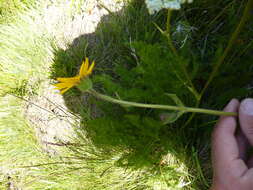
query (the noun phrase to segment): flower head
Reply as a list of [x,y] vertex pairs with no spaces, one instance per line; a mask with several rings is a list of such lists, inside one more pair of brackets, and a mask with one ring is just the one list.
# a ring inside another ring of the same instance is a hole
[[82,80],[92,73],[93,68],[94,68],[95,63],[94,60],[90,66],[89,65],[89,61],[87,57],[85,60],[86,61],[83,61],[78,75],[74,77],[64,78],[58,78],[56,79],[60,82],[56,84],[53,85],[57,88],[56,89],[60,90],[60,93],[63,94],[68,90],[74,86],[78,85],[80,82]]
[[181,8],[181,4],[187,3],[191,3],[194,1],[192,0],[145,0],[147,7],[151,15],[152,14],[153,14],[158,11],[164,8],[169,9],[175,10],[179,10]]

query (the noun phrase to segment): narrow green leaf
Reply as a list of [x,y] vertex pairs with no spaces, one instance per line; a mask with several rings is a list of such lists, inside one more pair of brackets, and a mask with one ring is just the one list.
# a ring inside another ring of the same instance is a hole
[[160,119],[162,120],[162,124],[165,125],[173,123],[178,119],[185,113],[182,111],[176,111],[174,112],[169,112],[160,114]]
[[161,29],[154,21],[153,23],[157,29],[162,33],[160,34],[166,35],[166,33],[167,32],[163,31],[163,29]]
[[177,106],[184,107],[184,105],[182,101],[178,98],[176,94],[164,93],[171,98],[175,103]]

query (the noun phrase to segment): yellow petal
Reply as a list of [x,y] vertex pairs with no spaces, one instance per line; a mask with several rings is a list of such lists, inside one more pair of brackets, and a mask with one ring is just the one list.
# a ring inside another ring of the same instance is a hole
[[93,69],[95,65],[95,64],[94,60],[88,70],[86,75],[87,75],[91,74]]
[[84,71],[85,66],[85,62],[83,60],[81,67],[79,71],[79,76],[81,76]]
[[53,85],[57,88],[56,89],[60,90],[66,88],[71,87],[75,85],[75,83],[58,83]]
[[76,77],[62,78],[58,78],[56,79],[60,82],[72,83],[80,81],[80,77],[78,76],[74,76]]
[[71,86],[70,86],[62,90],[60,90],[60,93],[63,94],[72,87],[75,85]]
[[82,78],[87,75],[86,73],[88,69],[89,64],[89,60],[90,59],[86,58],[85,63],[83,62],[81,67],[79,73],[80,78]]

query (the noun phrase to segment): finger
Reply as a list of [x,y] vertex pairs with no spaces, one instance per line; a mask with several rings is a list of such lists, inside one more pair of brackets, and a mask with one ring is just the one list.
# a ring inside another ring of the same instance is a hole
[[247,159],[247,151],[250,145],[246,137],[243,133],[241,129],[239,129],[236,135],[236,138],[239,150],[239,158],[243,160],[245,163]]
[[[214,169],[222,169],[226,168],[226,166],[231,164],[230,162],[239,158],[239,150],[236,138],[235,137],[236,126],[237,122],[236,123],[236,118],[232,116],[222,116],[219,120],[213,133],[212,140],[212,159],[213,161]],[[230,101],[230,102],[224,109],[224,111],[229,112],[237,112],[239,105],[239,104],[238,100],[234,99]]]
[[243,100],[241,104],[240,103],[239,114],[239,119],[241,128],[243,132],[249,141],[249,142],[253,147],[253,99],[248,99],[250,98]]

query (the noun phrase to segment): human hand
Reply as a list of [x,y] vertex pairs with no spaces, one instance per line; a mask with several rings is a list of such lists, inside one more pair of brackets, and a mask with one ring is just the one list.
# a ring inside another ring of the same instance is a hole
[[219,120],[213,133],[212,140],[212,161],[214,173],[213,178],[213,182],[211,190],[253,190],[253,157],[247,157],[248,148],[253,145],[253,99],[246,99],[240,104],[237,100],[233,99],[225,108],[224,111],[231,112],[238,112],[239,114],[240,130],[237,126],[237,118],[232,116],[222,116]]

